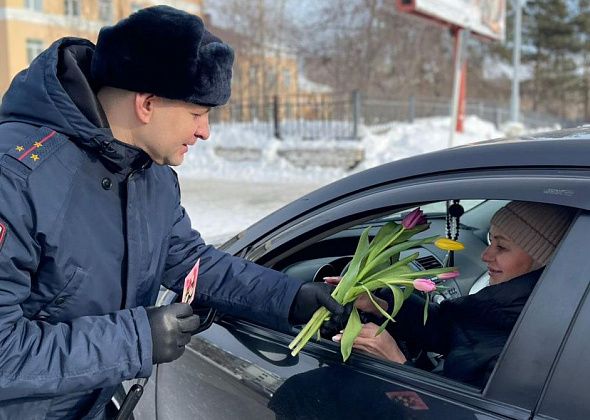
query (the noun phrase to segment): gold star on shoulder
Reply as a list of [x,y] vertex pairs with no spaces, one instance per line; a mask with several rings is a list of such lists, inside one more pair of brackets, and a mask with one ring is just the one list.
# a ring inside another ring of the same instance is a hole
[[38,142],[35,142],[34,145],[37,149],[38,148],[42,147],[42,143]]
[[31,160],[32,158],[34,162],[35,161],[39,160],[39,156],[37,154],[33,154],[30,156]]
[[21,152],[24,150],[24,147],[19,145],[19,146],[16,147],[16,151]]

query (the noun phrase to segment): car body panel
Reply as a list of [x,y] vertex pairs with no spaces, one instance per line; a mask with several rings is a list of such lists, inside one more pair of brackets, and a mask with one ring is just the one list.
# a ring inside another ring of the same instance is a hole
[[590,128],[562,130],[555,133],[541,133],[535,137],[478,143],[429,153],[396,161],[355,174],[314,191],[296,200],[259,221],[230,240],[226,245],[227,250],[233,253],[250,245],[255,241],[290,222],[294,217],[306,215],[319,207],[334,201],[395,181],[399,182],[417,177],[434,176],[460,171],[501,168],[508,170],[521,170],[525,168],[579,168],[588,169],[588,153],[590,134]]
[[[571,234],[562,242],[551,264],[544,273],[527,304],[507,346],[485,392],[490,397],[503,400],[517,406],[534,408],[540,396],[543,387],[579,304],[588,287],[589,278],[578,274],[590,272],[590,259],[579,250],[585,247],[587,233],[590,229],[590,220],[588,215],[581,215],[571,228]],[[569,270],[574,265],[577,270]]]
[[[509,170],[495,170],[492,174],[488,171],[426,177],[378,188],[367,193],[348,197],[344,200],[329,204],[294,220],[288,225],[274,231],[270,241],[267,237],[250,245],[251,249],[245,254],[249,259],[275,262],[271,257],[280,252],[277,248],[284,246],[293,252],[308,245],[302,238],[302,232],[310,232],[308,240],[313,240],[313,231],[319,229],[325,235],[331,232],[328,225],[333,225],[333,230],[338,230],[347,225],[351,225],[363,219],[363,211],[367,220],[374,218],[376,214],[387,214],[392,208],[405,204],[442,200],[451,197],[458,199],[471,199],[483,196],[487,198],[507,200],[518,199],[566,205],[586,206],[590,207],[590,171],[563,171],[563,175],[550,177],[547,170],[516,172]],[[566,195],[546,194],[546,189],[565,190],[571,192]],[[523,196],[522,190],[530,191],[527,195]],[[234,249],[235,243],[230,248]]]
[[[581,304],[576,308],[567,308],[569,313],[575,309],[575,316],[570,329],[568,338],[559,350],[559,357],[552,367],[552,374],[543,391],[543,395],[538,414],[544,418],[574,419],[590,418],[590,406],[588,402],[588,384],[590,380],[590,363],[588,363],[588,354],[590,354],[590,341],[587,334],[590,329],[590,288],[586,288],[581,294]],[[574,283],[572,292],[582,292],[576,283],[588,283],[590,270],[587,263],[580,265],[579,261],[569,260],[565,262],[569,267],[575,264],[577,276],[566,279],[566,285],[570,281]],[[580,230],[579,239],[579,244],[583,249],[587,249],[586,240],[586,234],[589,230],[590,226],[586,215],[585,230]],[[563,306],[559,304],[559,299],[555,298],[550,304],[557,308],[555,312],[562,310]],[[586,260],[589,260],[586,252]]]
[[[335,233],[354,226],[348,233],[355,235],[366,221],[427,202],[456,199],[526,200],[566,205],[582,209],[527,303],[486,387],[480,390],[454,382],[433,373],[385,362],[354,352],[347,363],[342,363],[338,345],[329,341],[311,342],[294,358],[286,347],[294,336],[220,314],[211,328],[194,336],[184,355],[175,362],[160,366],[149,387],[157,381],[155,404],[141,402],[136,412],[138,418],[170,419],[175,418],[255,419],[274,418],[478,418],[530,419],[539,407],[544,418],[560,413],[559,403],[568,397],[561,389],[567,377],[555,373],[555,367],[569,362],[558,357],[575,353],[590,320],[590,305],[585,304],[589,278],[578,274],[590,272],[590,258],[586,258],[585,236],[590,227],[590,173],[589,150],[590,129],[541,134],[542,141],[514,140],[467,146],[402,160],[352,176],[320,189],[284,207],[238,235],[223,246],[226,251],[278,269],[290,268],[292,259],[304,255],[311,245],[326,246]],[[467,241],[471,255],[457,255],[456,264],[473,267],[464,273],[475,279],[484,268],[475,260],[486,244],[484,240],[486,228],[484,221]],[[431,222],[439,230],[444,229],[444,219]],[[298,267],[308,274],[315,271],[313,267]],[[576,366],[570,363],[563,371],[571,373]],[[348,256],[354,235],[346,246]],[[590,376],[590,362],[586,362],[586,371]],[[571,329],[572,319],[576,319],[576,328]],[[470,287],[459,287],[462,294]],[[577,334],[568,338],[569,329]],[[435,251],[425,246],[425,253]]]

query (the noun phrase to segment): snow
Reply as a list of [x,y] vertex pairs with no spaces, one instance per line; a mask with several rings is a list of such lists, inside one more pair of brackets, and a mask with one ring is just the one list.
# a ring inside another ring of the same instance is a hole
[[[486,56],[484,59],[483,68],[483,76],[485,80],[512,79],[514,74],[514,67],[510,64],[501,61],[497,59]],[[518,78],[520,82],[531,80],[533,79],[533,66],[522,62],[519,66],[519,73]]]
[[[184,164],[176,169],[181,177],[192,179],[215,179],[256,182],[272,182],[299,183],[303,182],[322,183],[330,182],[355,172],[399,159],[447,147],[449,139],[449,117],[436,117],[417,120],[413,123],[403,123],[399,122],[362,128],[360,140],[343,140],[325,139],[309,141],[291,137],[281,141],[245,128],[228,125],[212,126],[210,140],[201,141],[187,153]],[[341,169],[318,167],[297,168],[279,155],[278,150],[286,148],[299,148],[306,149],[323,149],[360,148],[365,151],[365,160],[351,172]],[[505,136],[491,123],[470,115],[464,121],[465,133],[456,133],[454,146]],[[261,157],[253,161],[228,161],[217,155],[215,148],[242,148],[259,152]]]
[[[326,139],[309,141],[292,137],[279,141],[257,129],[247,129],[243,126],[221,125],[213,126],[210,140],[199,142],[187,153],[184,164],[176,168],[181,182],[182,201],[195,227],[207,242],[219,244],[271,212],[312,190],[356,172],[399,159],[448,147],[450,117],[438,117],[417,120],[413,123],[394,123],[362,128],[359,141]],[[312,166],[303,168],[297,167],[279,155],[280,149],[297,149],[364,149],[365,159],[353,170]],[[503,137],[504,133],[496,129],[493,124],[470,115],[464,122],[465,132],[456,134],[454,145],[461,145],[488,139]],[[216,154],[216,148],[234,149],[251,160],[229,161]]]

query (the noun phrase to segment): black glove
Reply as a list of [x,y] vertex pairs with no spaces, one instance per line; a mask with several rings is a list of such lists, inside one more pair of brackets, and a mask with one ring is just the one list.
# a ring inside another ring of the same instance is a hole
[[145,308],[150,326],[152,337],[153,346],[152,355],[152,361],[154,364],[170,362],[180,357],[183,353],[186,345],[190,341],[192,334],[196,332],[199,326],[199,320],[198,316],[194,315],[190,304],[182,303],[173,303],[175,304],[157,307],[149,307]]
[[330,339],[344,329],[347,323],[353,308],[355,302],[350,302],[344,306],[344,310],[340,315],[332,314],[329,319],[322,324],[320,328],[320,334],[323,338]]
[[289,322],[294,325],[302,324],[310,320],[314,312],[318,309],[323,306],[335,315],[341,315],[344,311],[344,307],[331,297],[334,287],[326,283],[314,282],[303,284],[297,293],[290,309],[289,318]]

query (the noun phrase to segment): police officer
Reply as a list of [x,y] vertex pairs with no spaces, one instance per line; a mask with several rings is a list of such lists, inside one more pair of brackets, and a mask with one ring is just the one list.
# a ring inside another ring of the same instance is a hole
[[209,137],[208,112],[229,100],[233,49],[207,31],[198,17],[163,5],[139,11],[100,32],[96,46],[84,39],[66,37],[55,42],[14,78],[0,108],[0,352],[0,418],[100,418],[117,385],[126,379],[150,377],[153,363],[169,362],[180,356],[199,322],[188,303],[153,308],[161,284],[181,294],[185,276],[200,258],[196,302],[279,329],[307,321],[320,305],[338,314],[343,310],[331,297],[328,284],[305,284],[269,269],[229,255],[205,244],[182,208],[177,178],[170,166],[180,165],[189,147]]

